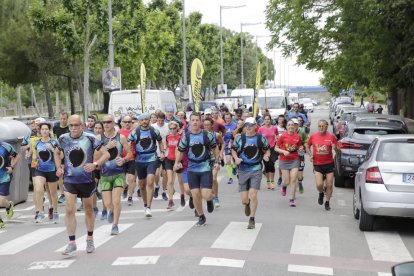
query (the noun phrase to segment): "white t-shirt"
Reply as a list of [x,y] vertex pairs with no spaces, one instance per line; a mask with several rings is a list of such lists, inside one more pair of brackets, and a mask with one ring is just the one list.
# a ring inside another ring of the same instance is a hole
[[[168,124],[163,123],[165,124],[161,127],[156,123],[151,125],[153,128],[158,130],[159,131],[162,138],[162,142],[164,146],[164,149],[166,149],[166,137],[169,133],[169,131]],[[157,147],[157,155],[160,156],[160,150],[158,146]]]

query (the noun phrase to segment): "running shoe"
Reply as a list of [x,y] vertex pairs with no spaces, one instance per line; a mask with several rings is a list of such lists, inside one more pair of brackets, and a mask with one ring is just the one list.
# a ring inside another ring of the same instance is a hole
[[232,172],[233,175],[237,175],[237,171],[236,167],[233,167]]
[[86,240],[86,252],[89,253],[93,253],[95,250],[94,241],[92,240]]
[[98,200],[102,200],[102,193],[98,191],[96,191],[96,195]]
[[245,204],[245,214],[246,216],[250,216],[251,212],[250,203],[250,199],[248,204]]
[[302,182],[298,182],[298,185],[299,193],[303,194],[304,192],[303,183]]
[[325,204],[325,210],[328,211],[331,209],[329,201],[326,201]]
[[43,212],[41,212],[37,215],[36,222],[37,223],[42,223],[45,219],[46,217]]
[[160,187],[158,186],[155,187],[155,188],[153,197],[156,198],[158,198],[159,192]]
[[94,215],[95,220],[97,216],[99,212],[99,211],[98,207],[93,207]]
[[286,196],[286,192],[287,188],[286,186],[282,186],[280,190],[280,193],[282,196]]
[[282,183],[282,178],[279,177],[277,184],[279,187]]
[[166,192],[163,192],[162,195],[163,200],[167,201],[168,199]]
[[172,210],[174,206],[174,204],[173,200],[169,200],[169,202],[167,208],[168,210]]
[[139,187],[137,190],[137,197],[140,198],[141,197],[141,193]]
[[202,214],[199,218],[199,219],[195,226],[199,227],[200,226],[205,226],[206,221],[206,217],[203,215]]
[[107,210],[103,210],[101,216],[101,220],[107,220],[108,218],[108,214]]
[[249,222],[247,228],[248,229],[255,229],[255,221],[253,217],[252,216],[249,220]]
[[220,207],[220,203],[218,198],[216,196],[214,199],[213,197],[214,208],[219,208]]
[[212,200],[208,201],[207,202],[207,210],[210,214],[211,213],[214,211],[214,204]]
[[109,224],[113,223],[114,218],[114,214],[113,211],[109,211],[108,218],[108,223],[111,223]]
[[127,198],[128,194],[128,186],[126,185],[123,191],[122,197],[123,199]]
[[66,248],[65,249],[62,253],[64,255],[71,255],[75,253],[77,249],[76,243],[72,242],[69,242]]
[[128,197],[128,198],[127,202],[128,206],[132,206],[133,204],[133,202],[132,197]]
[[56,224],[59,222],[59,213],[58,212],[54,212],[53,215],[53,223]]
[[4,221],[0,218],[0,229],[5,227],[5,225]]
[[194,209],[194,206],[193,199],[190,195],[189,201],[189,205],[190,209]]
[[11,219],[13,216],[14,212],[13,207],[14,207],[14,203],[11,201],[9,202],[10,204],[8,208],[6,208],[6,215],[7,219]]
[[65,203],[66,199],[64,194],[61,194],[58,199],[58,203],[60,204]]
[[119,233],[118,225],[114,224],[113,226],[112,224],[111,235],[118,235]]
[[231,178],[230,177],[227,183],[228,184],[233,184],[233,179]]
[[296,204],[295,199],[290,199],[289,202],[289,206],[292,207],[296,207]]
[[323,205],[323,203],[324,193],[322,192],[320,192],[318,198],[318,203],[319,205]]
[[53,208],[49,208],[48,211],[48,216],[49,220],[53,220]]
[[148,218],[152,218],[152,213],[150,208],[148,207],[146,207],[145,211],[144,214],[145,212],[145,217]]
[[184,207],[186,203],[185,201],[185,197],[183,193],[181,196],[180,194],[180,203],[182,207]]

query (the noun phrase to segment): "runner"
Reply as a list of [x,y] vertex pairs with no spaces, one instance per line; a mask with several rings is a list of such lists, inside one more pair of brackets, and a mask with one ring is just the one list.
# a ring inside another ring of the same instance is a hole
[[[276,126],[278,130],[279,138],[286,130],[286,120],[284,115],[279,115],[278,119],[277,120],[277,124]],[[282,183],[282,173],[280,168],[278,164],[278,166],[279,176],[277,184],[279,187]]]
[[[164,145],[162,142],[162,138],[159,131],[149,125],[149,115],[146,113],[139,115],[140,127],[131,132],[128,138],[129,142],[135,143],[135,149],[136,153],[135,162],[136,170],[138,177],[139,189],[140,189],[144,204],[144,213],[145,217],[150,218],[152,217],[151,206],[154,190],[154,181],[155,173],[159,165],[159,159],[161,162],[165,157]],[[160,156],[158,160],[157,151],[157,143],[160,150]]]
[[[53,128],[53,132],[55,136],[56,140],[57,138],[58,140],[61,135],[69,132],[69,128],[67,124],[68,120],[68,113],[64,111],[61,111],[59,115],[59,122],[55,124]],[[58,185],[60,193],[60,195],[58,199],[58,203],[60,203],[60,204],[65,202],[64,190],[63,185],[63,177],[60,177],[58,181]]]
[[228,184],[232,184],[233,182],[233,171],[236,165],[232,162],[233,160],[231,154],[231,146],[232,134],[235,130],[237,128],[237,124],[233,122],[232,118],[232,114],[228,113],[226,113],[224,117],[225,118],[225,122],[224,127],[225,125],[226,131],[224,137],[225,146],[224,147],[224,152],[226,165],[226,169],[229,179],[227,183]]
[[[94,126],[94,131],[95,135],[98,140],[102,141],[102,136],[104,129],[103,123],[101,121],[97,121]],[[99,198],[98,195],[99,190],[102,191],[102,188],[100,184],[101,172],[101,168],[100,166],[94,170],[94,173],[95,181],[97,185],[97,198]],[[100,193],[101,196],[102,206],[101,220],[106,220],[108,215],[107,209],[105,205],[104,199],[102,198],[102,194]],[[94,195],[94,207],[95,219],[97,215],[95,212],[98,212],[97,202],[95,202],[96,199]],[[95,152],[94,157],[94,161],[95,161],[99,159],[99,154]]]
[[[328,212],[331,209],[330,204],[330,200],[333,191],[334,165],[334,161],[332,152],[333,150],[337,152],[340,150],[337,146],[337,140],[335,136],[327,131],[329,123],[325,120],[320,120],[318,123],[318,132],[311,135],[308,142],[305,146],[311,162],[313,162],[316,185],[316,187],[319,193],[318,200],[318,205],[323,205],[324,191],[326,195],[325,208]],[[326,181],[323,180],[326,175]],[[312,151],[310,150],[312,145]],[[325,187],[323,186],[325,181]]]
[[280,192],[282,196],[286,196],[287,185],[289,185],[291,194],[289,201],[289,205],[292,207],[296,207],[296,203],[295,199],[298,170],[300,165],[298,151],[303,151],[303,148],[300,137],[295,131],[294,123],[291,119],[287,124],[287,131],[282,134],[279,138],[276,144],[275,150],[279,153],[279,166],[282,172],[283,183]]
[[53,213],[52,219],[55,224],[59,222],[58,205],[58,199],[57,190],[59,178],[56,175],[56,168],[54,160],[54,152],[58,145],[57,140],[50,138],[51,134],[50,135],[51,126],[47,123],[42,123],[38,126],[40,127],[41,139],[37,140],[34,145],[33,160],[36,164],[34,182],[34,199],[36,211],[40,214],[37,216],[36,223],[40,223],[44,221],[45,217],[43,210],[43,201],[45,189],[45,185],[47,185],[49,189]]
[[232,147],[232,154],[235,161],[238,166],[239,184],[239,190],[242,204],[245,205],[245,215],[250,217],[247,229],[255,229],[255,216],[258,204],[257,193],[259,191],[262,177],[262,160],[268,162],[270,156],[269,145],[265,136],[259,133],[256,133],[256,123],[254,118],[251,117],[246,119],[244,126],[245,131],[246,132],[236,137]]
[[150,115],[150,123],[151,125],[157,123],[157,114],[153,113],[151,114]]
[[[196,224],[196,226],[201,226],[205,225],[206,221],[202,206],[202,197],[207,201],[207,211],[210,213],[214,211],[213,197],[212,192],[212,169],[210,165],[210,155],[211,149],[215,149],[216,160],[219,160],[219,151],[216,145],[215,137],[209,133],[201,130],[201,113],[193,112],[190,117],[190,131],[185,135],[180,140],[176,154],[176,159],[174,167],[175,170],[179,170],[183,167],[181,163],[184,152],[188,150],[188,180],[196,211],[199,216],[199,220]],[[214,166],[216,169],[220,167],[219,163],[215,162]]]
[[264,125],[259,128],[258,133],[259,133],[266,137],[270,148],[270,157],[268,161],[264,161],[264,165],[265,169],[264,171],[267,179],[267,188],[274,190],[275,188],[274,178],[275,176],[275,163],[278,158],[278,154],[274,150],[275,145],[278,138],[278,131],[277,127],[272,125],[272,119],[270,113],[263,116],[264,121]]
[[[305,152],[300,151],[299,153],[298,151],[299,156],[300,164],[298,171],[298,188],[301,195],[304,191],[303,184],[304,173],[303,173],[305,165]],[[294,123],[295,128],[295,132],[299,135],[301,139],[302,145],[306,144],[308,140],[308,136],[304,130],[299,127],[299,119],[297,118],[293,118],[292,120]]]
[[[159,160],[160,165],[156,172],[155,177],[155,185],[154,198],[158,198],[159,190],[160,189],[159,182],[161,175],[162,177],[162,188],[163,186],[162,198],[166,201],[168,200],[167,193],[167,174],[165,164],[165,159],[163,160]],[[157,120],[156,124],[151,125],[154,129],[158,130],[162,138],[163,148],[166,149],[166,137],[169,133],[168,124],[171,121],[176,121],[174,120],[168,120],[165,118],[165,114],[161,112],[159,112],[157,116]],[[160,150],[157,146],[157,156],[160,156]]]
[[[81,131],[82,121],[79,115],[73,115],[68,118],[70,132],[59,137],[59,145],[55,152],[54,158],[58,177],[64,174],[64,185],[66,201],[66,211],[65,222],[69,238],[69,242],[62,254],[66,255],[70,255],[77,250],[76,243],[76,220],[75,213],[77,196],[81,197],[83,201],[85,216],[85,222],[87,230],[86,252],[91,253],[95,251],[93,239],[94,222],[93,203],[92,195],[95,193],[96,189],[93,172],[97,167],[102,165],[109,158],[109,154],[101,142],[92,135]],[[93,157],[96,150],[102,155],[96,162],[93,162]],[[61,165],[61,151],[64,155],[64,169]]]
[[294,118],[302,117],[303,120],[305,125],[309,126],[310,124],[309,120],[308,120],[306,115],[302,113],[299,112],[299,105],[298,103],[294,103],[292,107],[292,111],[288,114],[287,115],[287,120]]
[[[13,171],[16,165],[19,160],[19,155],[11,145],[5,142],[0,141],[0,158],[5,161],[1,164],[0,171],[0,206],[5,207],[6,211],[6,218],[11,219],[14,213],[13,208],[13,202],[6,200],[10,193],[10,185]],[[6,226],[0,215],[0,229]]]
[[[101,186],[105,204],[109,210],[108,219],[108,223],[112,223],[111,235],[118,235],[119,233],[118,224],[121,211],[121,198],[125,181],[124,165],[132,156],[131,150],[126,137],[120,134],[115,131],[115,118],[111,115],[105,115],[103,120],[104,126],[104,132],[102,136],[102,142],[111,156],[102,166]],[[125,158],[121,157],[123,151],[126,152]]]
[[[218,169],[213,166],[216,162],[220,163],[220,158],[216,160],[216,156],[212,153],[210,153],[210,157],[211,167],[213,168],[212,172],[213,180],[213,199],[214,207],[219,209],[220,205],[220,204],[218,196]],[[205,130],[214,136],[216,140],[216,143],[219,149],[219,156],[221,157],[223,153],[224,149],[224,142],[223,138],[221,134],[213,131],[213,124],[214,122],[212,118],[208,117],[204,120],[204,130]]]

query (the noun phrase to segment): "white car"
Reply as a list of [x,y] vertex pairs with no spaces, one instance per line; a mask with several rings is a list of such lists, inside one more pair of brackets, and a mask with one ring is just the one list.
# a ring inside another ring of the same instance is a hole
[[308,112],[312,113],[314,110],[314,106],[312,100],[309,98],[300,98],[299,100],[299,104],[303,104],[305,110]]

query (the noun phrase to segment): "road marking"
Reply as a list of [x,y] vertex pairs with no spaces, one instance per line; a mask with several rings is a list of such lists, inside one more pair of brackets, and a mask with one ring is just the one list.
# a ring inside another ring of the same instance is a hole
[[33,205],[26,208],[22,209],[14,209],[15,212],[25,211],[29,211],[35,209],[35,205]]
[[3,233],[4,233],[8,230],[0,230],[0,234]]
[[342,206],[342,207],[346,206],[346,202],[347,201],[338,199],[338,206]]
[[[292,254],[308,255],[319,256],[323,256],[330,257],[330,248],[329,227],[304,226],[296,225],[293,240],[290,252]],[[333,269],[326,267],[304,266],[298,265],[294,265],[288,264],[288,271],[294,272],[309,273],[328,275],[333,275]]]
[[56,227],[52,228],[47,228],[39,229],[35,231],[10,241],[1,245],[0,246],[0,255],[13,255],[22,251],[55,235],[62,232],[67,228],[64,227]]
[[170,247],[176,242],[189,230],[195,225],[194,221],[175,221],[173,222],[166,222],[134,246],[134,248],[145,248],[166,247]]
[[377,261],[400,262],[411,261],[412,257],[407,249],[398,233],[394,232],[364,232],[373,260]]
[[245,222],[231,222],[224,230],[221,234],[216,240],[211,247],[214,248],[226,249],[241,250],[251,250],[261,228],[262,224],[257,222],[255,229],[246,229],[247,225]]
[[136,256],[134,257],[120,257],[115,260],[112,264],[112,265],[117,266],[136,265],[156,264],[160,256]]
[[243,268],[245,262],[246,261],[242,260],[233,259],[221,258],[203,257],[200,262],[200,265],[207,266],[215,266],[239,268]]
[[[104,225],[94,230],[94,231],[93,235],[95,248],[97,248],[105,243],[115,237],[116,236],[110,235],[112,225],[108,224],[109,225]],[[86,241],[87,235],[85,235],[77,239],[77,246],[78,250],[84,251],[86,248]],[[130,224],[118,224],[119,229],[119,233],[121,233],[133,225],[132,223]],[[65,250],[66,246],[66,245],[56,250],[56,252],[61,252]]]
[[392,276],[392,273],[386,273],[380,272],[379,271],[378,276]]
[[35,262],[31,263],[28,269],[31,270],[53,269],[66,268],[70,266],[76,260],[62,260],[58,261],[51,261]]
[[[121,219],[123,214],[129,214],[140,213],[144,213],[144,210],[122,210],[121,215]],[[169,210],[165,209],[151,209],[151,212],[154,213],[158,213],[169,212]],[[33,215],[22,215],[17,218],[22,219],[33,218]],[[78,212],[74,215],[77,217],[82,217],[84,216],[84,212],[82,211],[83,212]],[[60,218],[65,217],[65,213],[61,213],[63,214],[59,214],[59,216]]]

